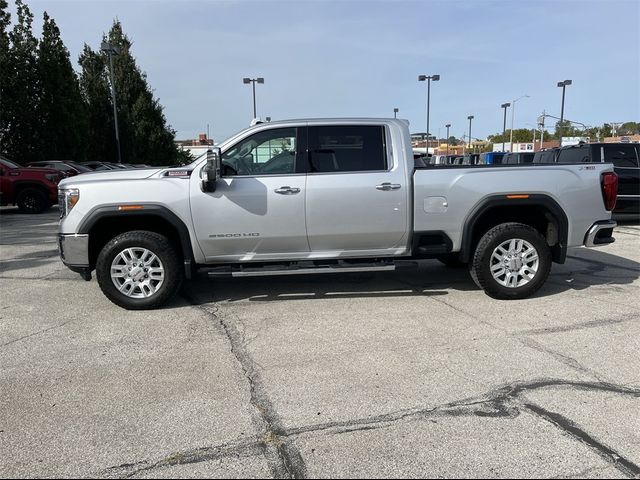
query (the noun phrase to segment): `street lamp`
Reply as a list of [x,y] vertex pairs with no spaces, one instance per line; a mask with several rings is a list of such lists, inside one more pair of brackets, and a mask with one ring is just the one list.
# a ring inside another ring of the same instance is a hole
[[504,109],[503,132],[503,146],[502,150],[504,153],[505,149],[505,145],[506,129],[506,112],[507,108],[512,104],[508,103],[505,103],[500,106]]
[[253,87],[253,119],[257,118],[256,109],[256,102],[255,85],[256,83],[260,84],[264,84],[264,78],[260,77],[259,77],[255,79],[247,78],[243,78],[243,84],[247,84],[251,83]]
[[109,60],[109,67],[111,88],[111,92],[114,114],[115,133],[116,139],[118,158],[118,163],[122,163],[121,158],[121,150],[120,146],[118,122],[117,111],[116,97],[112,56],[120,54],[120,47],[104,40],[101,45],[101,51],[108,54]]
[[449,134],[449,130],[451,126],[451,124],[446,124],[445,126],[447,129],[447,155],[449,155],[449,138],[450,138]]
[[513,133],[514,123],[515,107],[515,103],[519,100],[523,98],[530,98],[529,95],[524,95],[512,101],[512,117],[511,121],[510,140],[510,150],[512,153],[513,149]]
[[475,116],[471,115],[467,117],[469,121],[469,141],[468,148],[471,149],[471,129],[472,119],[474,119],[474,117]]
[[562,147],[563,125],[564,112],[565,92],[565,87],[572,84],[572,80],[565,80],[557,83],[557,86],[562,88],[562,97],[561,110],[560,125],[559,146]]
[[399,111],[398,107],[393,109],[394,113],[394,119],[397,118],[397,114]]
[[440,75],[433,75],[429,76],[423,75],[419,75],[418,80],[421,81],[427,81],[428,86],[427,99],[427,122],[426,126],[427,140],[427,154],[428,150],[429,134],[430,134],[429,127],[430,102],[430,84],[433,79],[434,82],[440,80]]

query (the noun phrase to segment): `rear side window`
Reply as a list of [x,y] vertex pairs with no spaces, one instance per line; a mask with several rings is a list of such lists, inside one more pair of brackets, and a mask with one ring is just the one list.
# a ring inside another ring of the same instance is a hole
[[315,173],[338,172],[378,171],[387,170],[385,132],[383,126],[320,126],[309,128],[309,152],[310,172]]
[[624,168],[638,168],[638,159],[636,155],[636,150],[633,145],[627,144],[612,144],[603,146],[604,150],[605,162],[609,163],[613,163],[615,167]]
[[585,163],[590,162],[589,148],[570,148],[565,150],[560,150],[557,162],[560,163]]

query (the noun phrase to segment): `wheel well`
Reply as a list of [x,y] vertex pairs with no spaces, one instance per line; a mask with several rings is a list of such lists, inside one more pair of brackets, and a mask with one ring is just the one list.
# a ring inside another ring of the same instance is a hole
[[463,251],[461,256],[465,262],[470,259],[476,246],[484,234],[492,228],[502,223],[513,222],[526,224],[536,229],[546,240],[551,249],[553,261],[563,264],[566,253],[566,237],[567,233],[566,218],[564,214],[560,215],[547,206],[538,204],[496,205],[482,210],[465,228],[463,239]]
[[24,190],[32,188],[38,190],[45,195],[46,198],[49,199],[49,192],[47,188],[37,183],[22,182],[15,185],[14,194],[16,201],[18,196]]
[[94,268],[99,254],[102,249],[111,239],[124,232],[136,230],[143,230],[155,232],[167,237],[178,253],[183,258],[185,258],[185,252],[182,246],[181,238],[177,228],[169,221],[159,216],[151,215],[120,216],[109,216],[101,218],[93,225],[89,231],[89,258],[90,268]]

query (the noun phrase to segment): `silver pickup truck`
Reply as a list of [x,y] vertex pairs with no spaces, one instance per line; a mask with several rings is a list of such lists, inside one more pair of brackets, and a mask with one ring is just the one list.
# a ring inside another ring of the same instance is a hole
[[94,268],[101,289],[112,302],[129,309],[155,308],[166,302],[197,269],[208,269],[210,274],[237,276],[393,270],[397,266],[433,257],[449,265],[467,265],[475,283],[494,299],[520,299],[531,295],[545,282],[553,262],[564,263],[568,247],[604,245],[613,242],[611,214],[617,195],[617,178],[610,164],[570,164],[446,166],[414,163],[407,121],[392,119],[312,119],[258,124],[237,134],[185,167],[86,174],[61,181],[59,191],[60,210],[59,245],[62,262],[89,281]]

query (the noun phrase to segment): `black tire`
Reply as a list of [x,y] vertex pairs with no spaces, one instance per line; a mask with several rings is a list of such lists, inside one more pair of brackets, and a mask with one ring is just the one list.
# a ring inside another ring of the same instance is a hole
[[21,212],[29,214],[37,214],[42,212],[46,209],[50,207],[50,202],[46,194],[42,191],[36,188],[26,188],[19,192],[16,199],[16,204]]
[[451,253],[449,254],[445,254],[438,257],[437,258],[438,261],[451,268],[459,268],[466,267],[468,264],[460,260],[459,253]]
[[[497,299],[523,299],[535,293],[545,282],[551,269],[552,258],[550,249],[544,237],[535,229],[528,225],[517,223],[505,223],[494,227],[484,234],[477,245],[472,261],[469,266],[471,275],[475,283],[484,290],[487,295]],[[491,258],[494,251],[498,246],[512,239],[522,239],[531,244],[537,251],[539,262],[537,271],[529,282],[519,287],[507,287],[498,282],[491,273]]]
[[[183,267],[180,261],[181,257],[167,238],[157,233],[148,231],[130,231],[117,236],[107,243],[99,253],[96,265],[96,276],[101,289],[107,298],[120,307],[131,310],[141,310],[158,308],[167,302],[180,290],[184,277]],[[126,248],[143,248],[149,250],[158,257],[164,269],[164,280],[155,293],[145,298],[132,298],[119,291],[111,277],[111,265],[115,258]]]

